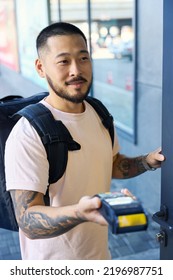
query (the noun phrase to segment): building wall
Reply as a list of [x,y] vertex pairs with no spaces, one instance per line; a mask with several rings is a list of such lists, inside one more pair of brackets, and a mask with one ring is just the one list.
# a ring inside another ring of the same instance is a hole
[[[162,112],[162,24],[163,18],[162,14],[163,10],[163,1],[151,0],[138,0],[138,21],[137,42],[138,46],[137,67],[137,146],[121,137],[119,137],[121,148],[121,152],[130,155],[137,155],[143,153],[147,153],[161,146],[161,118]],[[119,185],[124,185],[132,190],[143,202],[145,207],[151,212],[158,210],[160,205],[161,169],[154,172],[150,171],[138,177],[125,181],[127,182],[118,181]]]

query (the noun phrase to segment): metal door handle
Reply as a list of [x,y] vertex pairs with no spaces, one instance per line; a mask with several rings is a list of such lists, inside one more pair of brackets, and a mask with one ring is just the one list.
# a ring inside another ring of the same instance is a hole
[[154,214],[153,215],[152,217],[155,222],[159,224],[162,228],[167,230],[169,231],[173,231],[173,225],[171,225],[167,223],[168,215],[168,210],[166,206],[165,205],[161,205],[160,210],[161,211],[159,211]]

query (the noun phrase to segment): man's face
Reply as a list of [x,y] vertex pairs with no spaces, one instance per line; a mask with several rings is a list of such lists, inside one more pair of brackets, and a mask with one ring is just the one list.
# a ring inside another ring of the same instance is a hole
[[47,42],[47,46],[45,50],[41,51],[40,59],[42,66],[42,77],[46,78],[49,86],[50,92],[54,93],[60,97],[74,103],[78,103],[82,102],[84,98],[88,95],[91,85],[92,81],[92,69],[91,60],[87,48],[86,44],[83,38],[79,35],[75,34],[76,35],[67,35],[50,37]]

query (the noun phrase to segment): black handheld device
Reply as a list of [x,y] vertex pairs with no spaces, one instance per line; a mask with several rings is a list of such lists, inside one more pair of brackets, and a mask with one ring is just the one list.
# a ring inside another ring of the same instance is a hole
[[97,210],[102,214],[109,224],[112,230],[112,233],[115,234],[131,232],[137,231],[146,230],[148,226],[148,221],[147,216],[139,200],[131,198],[132,197],[124,195],[120,192],[111,192],[107,193],[100,193],[95,196],[99,197],[102,203],[101,207]]

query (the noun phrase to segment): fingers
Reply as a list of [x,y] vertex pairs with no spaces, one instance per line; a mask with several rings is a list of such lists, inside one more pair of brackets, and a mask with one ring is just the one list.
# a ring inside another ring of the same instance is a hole
[[161,153],[162,149],[161,151],[161,147],[160,147],[156,149],[155,152],[160,153]]
[[158,154],[156,159],[161,162],[164,161],[165,161],[165,159],[164,155],[160,154]]
[[165,162],[165,157],[162,153],[162,152],[161,148],[159,148],[154,151],[149,153],[146,158],[147,163],[151,166],[155,168],[157,168],[161,167],[161,164],[164,160]]
[[96,218],[92,221],[103,226],[108,226],[108,223],[102,215],[97,211],[97,216],[94,217]]
[[132,199],[136,200],[136,197],[126,188],[122,189],[121,188],[121,193],[122,193],[127,196],[131,197]]
[[162,153],[161,147],[159,148],[155,151],[153,153],[155,154],[156,160],[160,161],[164,161],[165,159],[164,155]]
[[107,221],[104,218],[99,212],[98,210],[101,206],[101,200],[97,197],[90,197],[86,196],[81,198],[77,206],[76,214],[78,218],[82,219],[84,221],[88,221],[97,223],[101,225],[108,225]]
[[82,206],[83,210],[95,210],[100,208],[101,206],[101,200],[97,197],[93,197],[85,196],[81,198],[80,203],[81,204],[82,202]]

